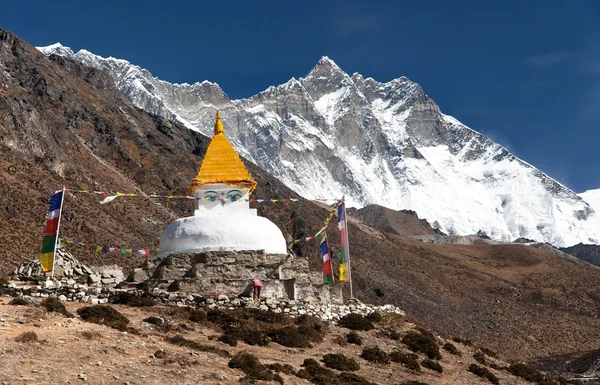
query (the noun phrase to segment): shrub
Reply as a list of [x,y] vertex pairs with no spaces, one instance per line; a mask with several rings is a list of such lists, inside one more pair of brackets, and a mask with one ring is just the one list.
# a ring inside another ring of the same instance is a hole
[[4,278],[0,277],[0,287],[7,286],[9,285],[9,282]]
[[121,292],[115,296],[110,299],[113,304],[121,304],[130,306],[135,307],[150,307],[155,305],[154,298],[148,293],[139,293],[128,291],[124,292]]
[[377,323],[382,321],[383,318],[381,313],[377,311],[373,312],[372,312],[366,316],[366,319],[372,322],[373,322]]
[[15,338],[15,341],[19,342],[24,343],[38,342],[38,337],[36,333],[32,331],[28,331],[30,332],[25,332],[21,334]]
[[242,370],[249,380],[253,381],[257,380],[270,381],[278,381],[283,383],[283,381],[279,375],[274,374],[258,360],[258,358],[251,354],[246,352],[239,352],[232,357],[228,364],[230,368],[238,369]]
[[342,354],[332,353],[334,354],[328,354],[324,355],[322,360],[326,367],[343,371],[355,371],[360,370],[360,366],[353,358],[349,358]]
[[[336,373],[329,369],[323,368],[316,360],[309,358],[310,359],[305,359],[302,365],[310,377],[306,379],[312,382],[318,384],[339,384],[338,377]],[[306,373],[301,373],[302,377],[306,375]],[[300,369],[299,373],[303,371]]]
[[427,355],[428,358],[437,360],[441,359],[441,355],[436,341],[434,336],[430,333],[417,333],[411,331],[406,334],[402,340],[402,342],[408,346],[411,351],[417,352],[421,352]]
[[498,359],[498,355],[492,350],[484,347],[481,347],[480,350],[486,355],[490,357]]
[[78,309],[77,312],[84,321],[104,325],[122,331],[128,330],[129,319],[113,308],[105,305],[94,305],[96,306],[85,307]]
[[480,377],[488,379],[489,382],[493,384],[497,385],[500,383],[498,378],[486,368],[485,367],[481,367],[475,364],[471,364],[468,368],[468,371]]
[[295,375],[296,371],[292,365],[286,364],[274,363],[266,366],[271,370],[275,372],[281,372],[285,374],[291,375]]
[[383,329],[382,331],[381,329],[381,334],[386,337],[392,339],[390,340],[398,341],[401,339],[401,335],[396,330],[392,329]]
[[508,371],[512,374],[516,376],[520,377],[530,382],[539,382],[544,380],[545,376],[541,372],[534,368],[526,364],[522,363],[514,363],[509,366]]
[[485,356],[482,352],[478,351],[477,352],[473,354],[473,358],[478,362],[483,365],[486,365],[486,361]]
[[427,368],[438,372],[441,373],[443,372],[443,369],[441,365],[437,362],[430,359],[426,359],[421,362],[421,364],[422,366]]
[[473,344],[470,340],[464,339],[460,337],[454,337],[453,340],[454,342],[462,344],[466,346],[473,346]]
[[307,336],[299,332],[299,330],[292,326],[288,326],[280,329],[274,329],[269,331],[268,335],[272,340],[272,341],[284,346],[289,347],[306,348],[311,346],[310,341]]
[[362,345],[362,339],[359,334],[354,331],[352,331],[346,335],[347,341],[349,344]]
[[27,306],[31,304],[31,303],[22,297],[16,297],[9,302],[8,305],[21,306]]
[[321,367],[317,361],[309,358],[310,359],[305,359],[302,365],[305,369],[300,369],[296,374],[297,377],[305,379],[315,384],[328,385],[376,385],[353,373],[343,372],[338,375],[332,370]]
[[237,336],[235,336],[232,334],[224,333],[220,336],[219,336],[217,340],[233,347],[237,346],[237,342],[238,340]]
[[205,352],[214,353],[222,357],[230,357],[230,353],[228,351],[208,345],[204,345],[194,341],[185,338],[180,335],[177,335],[170,338],[166,338],[167,342],[176,345],[193,349],[194,350]]
[[74,315],[68,311],[62,302],[58,299],[54,297],[49,297],[41,302],[41,306],[45,308],[49,312],[53,312],[61,314],[69,318],[73,317]]
[[188,318],[189,321],[197,323],[204,322],[207,320],[207,316],[205,311],[202,311],[194,309],[190,309],[190,314]]
[[336,335],[338,336],[334,337],[332,341],[338,345],[342,347],[344,347],[348,345],[348,341],[347,340],[343,335]]
[[377,385],[362,377],[357,375],[353,373],[349,373],[345,372],[338,375],[338,380],[340,381],[335,384],[352,385]]
[[447,342],[443,345],[443,349],[447,351],[451,354],[460,356],[461,354],[455,346],[455,345],[452,344],[448,342]]
[[359,314],[351,313],[341,318],[338,323],[341,326],[353,330],[365,330],[365,331],[374,329],[373,323]]
[[389,355],[378,347],[374,346],[375,347],[368,347],[364,348],[361,354],[361,357],[366,360],[374,363],[383,364],[389,364],[390,360]]
[[401,364],[408,369],[413,370],[419,372],[421,371],[420,366],[417,360],[418,359],[418,355],[410,353],[404,353],[397,351],[393,351],[390,355],[391,361],[396,362]]
[[314,326],[304,325],[300,325],[297,327],[298,333],[299,333],[308,339],[309,341],[314,342],[319,342],[323,341],[325,334],[322,330],[318,329],[317,330]]
[[301,369],[297,371],[295,375],[299,378],[305,379],[309,381],[313,380],[312,379],[312,376],[308,371],[304,369]]

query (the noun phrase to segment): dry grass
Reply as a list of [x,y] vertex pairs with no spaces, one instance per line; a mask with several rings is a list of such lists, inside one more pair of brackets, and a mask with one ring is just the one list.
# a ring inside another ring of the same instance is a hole
[[28,331],[30,332],[25,332],[19,335],[19,336],[15,338],[15,341],[23,343],[27,343],[38,342],[38,337],[36,333],[32,331]]
[[199,351],[217,354],[222,357],[230,357],[230,353],[228,351],[209,345],[204,345],[194,341],[185,338],[180,335],[177,335],[166,339],[169,343],[180,346],[187,347],[194,350]]
[[86,330],[81,332],[81,335],[84,339],[89,340],[98,340],[102,338],[102,334],[100,332],[93,330]]

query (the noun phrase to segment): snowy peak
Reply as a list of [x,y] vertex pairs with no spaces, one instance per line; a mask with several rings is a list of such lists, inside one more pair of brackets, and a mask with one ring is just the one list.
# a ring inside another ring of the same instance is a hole
[[449,234],[468,235],[482,231],[496,240],[509,241],[523,237],[551,243],[558,246],[600,242],[600,216],[598,192],[587,192],[579,196],[537,169],[517,158],[500,145],[442,112],[437,105],[418,84],[403,76],[383,83],[355,72],[351,77],[328,57],[322,57],[306,76],[267,89],[246,99],[232,101],[217,84],[206,81],[192,84],[172,84],[154,77],[151,73],[124,60],[100,57],[83,49],[76,54],[59,44],[39,49],[46,54],[58,53],[101,69],[112,76],[118,88],[137,106],[149,112],[182,122],[192,129],[211,135],[215,109],[220,108],[228,138],[240,153],[302,195],[308,197],[345,197],[350,207],[377,204],[396,210],[403,209],[413,210],[439,230]]
[[47,56],[54,54],[61,56],[65,56],[70,57],[74,55],[73,51],[68,47],[63,46],[61,43],[57,43],[44,47],[36,47],[37,49]]
[[596,214],[600,215],[600,189],[596,189],[592,190],[589,190],[583,193],[578,194],[581,198],[587,202],[596,213]]

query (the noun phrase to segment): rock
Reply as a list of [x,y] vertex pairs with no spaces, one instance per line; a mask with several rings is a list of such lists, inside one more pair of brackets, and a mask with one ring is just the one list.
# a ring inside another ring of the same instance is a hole
[[87,378],[85,374],[81,373],[76,377],[80,380],[85,381],[86,381]]
[[92,284],[97,283],[99,283],[101,278],[98,275],[94,274],[90,274],[88,277],[88,283]]
[[166,322],[164,318],[157,316],[150,316],[143,321],[160,326],[163,326]]
[[98,305],[99,303],[99,299],[97,298],[91,298],[91,304],[94,305]]
[[101,281],[102,284],[105,285],[113,284],[117,283],[116,280],[116,278],[102,278]]
[[228,296],[223,294],[222,294],[218,296],[218,300],[227,301],[229,300]]
[[63,302],[67,301],[67,297],[64,295],[59,295],[58,299],[62,302]]
[[143,282],[150,278],[148,271],[140,268],[136,268],[131,272],[127,278],[128,283],[129,282]]

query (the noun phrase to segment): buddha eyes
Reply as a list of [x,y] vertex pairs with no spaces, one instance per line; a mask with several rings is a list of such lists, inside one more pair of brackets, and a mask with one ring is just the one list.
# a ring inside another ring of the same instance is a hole
[[205,194],[204,199],[208,200],[209,201],[214,202],[220,199],[222,204],[224,204],[226,200],[227,201],[234,202],[240,199],[243,195],[241,191],[239,190],[230,190],[225,196],[225,200],[220,197],[225,194],[221,193],[220,195],[217,191],[207,191]]
[[219,194],[215,191],[207,191],[205,194],[205,198],[210,201],[212,202],[216,201],[219,197]]
[[232,190],[228,192],[226,198],[230,200],[232,202],[234,202],[238,200],[242,197],[242,195],[241,191],[237,190]]

